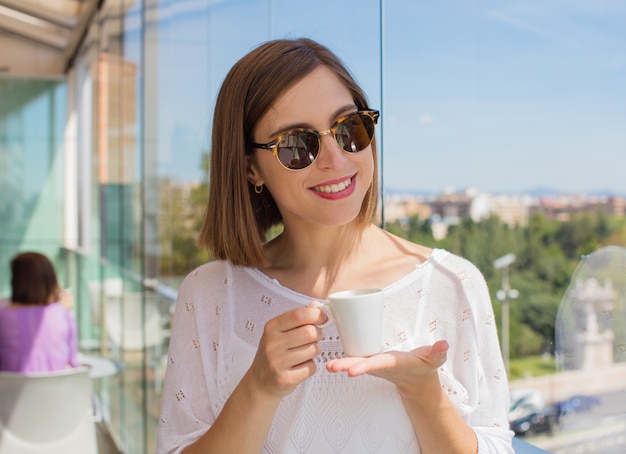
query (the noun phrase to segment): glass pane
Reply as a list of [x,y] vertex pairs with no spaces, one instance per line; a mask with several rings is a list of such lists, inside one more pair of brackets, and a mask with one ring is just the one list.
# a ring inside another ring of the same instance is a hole
[[[66,87],[61,80],[0,79],[0,172],[0,259],[0,297],[8,296],[10,292],[9,279],[9,261],[16,253],[31,250],[43,253],[58,267],[62,260],[60,253],[63,235],[63,176],[64,170],[63,137],[66,103]],[[65,276],[60,274],[59,278],[65,286]]]
[[[582,256],[608,245],[624,245],[624,199],[626,192],[622,169],[626,166],[626,39],[625,6],[591,1],[550,3],[524,2],[445,2],[384,2],[383,67],[385,172],[387,227],[431,246],[444,247],[472,259],[488,279],[500,331],[510,331],[511,387],[517,400],[512,403],[512,425],[522,437],[526,427],[535,432],[530,441],[554,453],[582,451],[608,453],[623,451],[623,421],[616,422],[610,415],[623,398],[607,380],[600,389],[592,386],[610,377],[625,377],[620,362],[620,330],[615,330],[614,344],[597,349],[603,355],[614,351],[613,363],[586,375],[581,372],[555,373],[555,327],[557,311],[569,285],[575,287],[579,278],[572,273]],[[607,341],[607,316],[619,320],[621,299],[616,296],[611,312],[598,310],[597,341]],[[511,267],[511,290],[504,289],[504,279],[494,265],[495,259],[513,251],[518,259]],[[582,349],[590,329],[572,322],[565,330],[569,340],[578,339],[573,348]],[[584,402],[577,412],[555,414],[555,408],[570,408]],[[597,432],[602,423],[608,425],[604,437]],[[510,306],[510,326],[503,321]]]

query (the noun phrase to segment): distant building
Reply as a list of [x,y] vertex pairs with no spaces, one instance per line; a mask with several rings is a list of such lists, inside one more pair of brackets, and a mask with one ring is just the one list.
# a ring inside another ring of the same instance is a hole
[[389,222],[395,222],[417,216],[421,219],[429,219],[432,215],[432,210],[430,204],[424,201],[423,199],[413,195],[407,194],[397,194],[387,197],[385,205],[385,219]]
[[485,193],[480,193],[473,189],[458,193],[445,193],[435,198],[431,203],[433,214],[437,215],[437,222],[452,225],[458,223],[460,219],[468,217],[477,222],[494,214],[504,223],[510,226],[527,225],[529,216],[529,210],[532,200],[529,196],[494,195]]
[[476,196],[472,202],[471,217],[476,222],[495,214],[502,222],[512,227],[517,226],[527,226],[529,217],[530,207],[532,199],[528,196],[492,195],[483,193]]
[[574,213],[603,211],[612,216],[626,216],[626,199],[618,197],[602,197],[582,195],[559,195],[534,198],[528,195],[495,195],[487,193],[481,193],[472,188],[463,191],[444,190],[441,194],[431,197],[402,194],[388,196],[385,205],[385,217],[388,222],[402,221],[417,215],[421,219],[430,219],[434,238],[439,240],[447,235],[449,226],[458,224],[463,218],[470,218],[474,221],[478,222],[492,215],[496,216],[504,223],[510,226],[526,226],[531,215],[538,212],[550,219],[561,221],[568,221]]
[[605,205],[607,213],[614,216],[622,217],[626,216],[626,199],[618,197],[609,197]]
[[451,224],[457,224],[462,218],[470,217],[472,204],[476,194],[471,190],[463,192],[447,192],[443,193],[431,201],[430,205],[432,210],[432,214],[437,216],[440,219]]
[[547,218],[562,221],[568,221],[573,215],[581,213],[592,213],[600,210],[611,216],[616,216],[621,217],[626,216],[626,199],[614,196],[608,197],[604,196],[600,197],[596,196],[574,195],[559,195],[540,198],[531,207],[531,214],[539,212],[546,216]]

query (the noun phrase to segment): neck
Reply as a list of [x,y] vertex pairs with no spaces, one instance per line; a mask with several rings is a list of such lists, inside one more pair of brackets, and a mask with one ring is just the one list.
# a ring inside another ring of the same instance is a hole
[[325,298],[345,270],[354,268],[352,264],[358,261],[358,257],[363,253],[363,246],[369,243],[366,239],[377,227],[371,226],[362,231],[353,224],[340,227],[327,227],[317,228],[310,231],[286,228],[284,232],[266,245],[266,252],[270,262],[270,266],[264,270],[268,275],[278,278],[281,283],[311,296]]

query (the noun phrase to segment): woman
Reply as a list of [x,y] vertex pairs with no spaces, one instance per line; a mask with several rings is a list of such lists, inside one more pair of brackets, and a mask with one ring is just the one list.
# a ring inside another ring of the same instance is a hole
[[79,365],[78,358],[77,333],[75,319],[67,307],[68,299],[60,289],[53,265],[46,256],[33,252],[26,252],[16,255],[11,262],[11,283],[12,291],[10,303],[6,306],[0,308],[0,370],[24,373],[35,373],[61,370]]
[[[273,40],[248,53],[231,69],[222,86],[215,106],[209,202],[200,241],[218,259],[193,271],[181,285],[172,334],[159,429],[158,453],[283,453],[370,452],[393,453],[512,453],[507,417],[508,389],[489,296],[483,277],[473,265],[449,253],[410,243],[372,225],[377,199],[377,163],[374,130],[379,113],[369,108],[365,95],[336,56],[313,40]],[[319,329],[327,317],[314,303],[332,292],[357,288],[383,288],[385,293],[384,353],[365,358],[345,357],[335,326]],[[282,224],[283,232],[266,243],[268,229]]]

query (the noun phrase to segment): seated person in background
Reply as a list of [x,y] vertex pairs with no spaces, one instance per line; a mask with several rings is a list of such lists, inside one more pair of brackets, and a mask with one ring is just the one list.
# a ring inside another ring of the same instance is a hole
[[59,286],[53,265],[46,256],[33,252],[27,252],[16,255],[11,262],[11,284],[12,292],[9,304],[0,308],[0,371],[11,371],[23,373],[31,373],[55,371],[78,366],[77,328],[74,316],[68,309],[71,304]]

